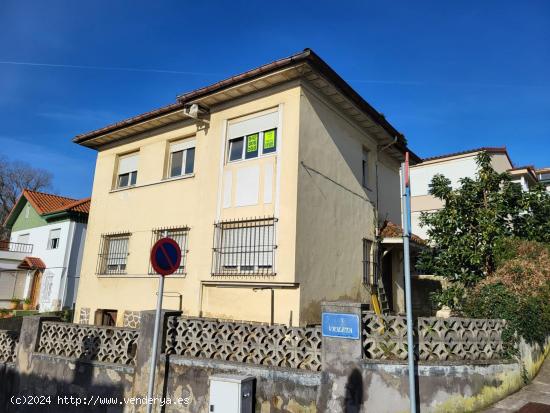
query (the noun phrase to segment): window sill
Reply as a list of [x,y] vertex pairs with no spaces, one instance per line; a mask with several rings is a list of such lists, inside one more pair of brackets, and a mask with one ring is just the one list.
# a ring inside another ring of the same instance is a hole
[[227,160],[225,164],[227,165],[231,165],[238,164],[251,161],[256,161],[273,157],[276,157],[277,153],[278,152],[275,152],[271,153],[252,158],[245,159],[241,159],[230,161],[232,160]]
[[[109,279],[118,278],[130,278],[134,279],[138,278],[143,279],[158,279],[158,275],[156,274],[153,275],[149,274],[96,274],[97,278]],[[169,278],[182,279],[186,278],[187,274],[174,274],[165,276],[165,278]]]
[[242,272],[235,272],[233,273],[211,273],[212,278],[213,277],[265,277],[272,277],[277,275],[277,273],[264,273]]
[[164,183],[174,181],[182,180],[195,177],[195,176],[194,172],[193,174],[189,174],[171,178],[165,178],[159,181],[149,183],[130,186],[122,188],[114,188],[109,191],[109,193],[115,193],[133,189],[138,188],[150,186]]

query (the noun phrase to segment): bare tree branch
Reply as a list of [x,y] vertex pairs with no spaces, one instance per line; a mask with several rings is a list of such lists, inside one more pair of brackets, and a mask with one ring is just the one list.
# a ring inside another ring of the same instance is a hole
[[0,239],[4,239],[8,237],[9,233],[8,229],[3,227],[2,224],[13,207],[18,198],[24,189],[28,189],[34,191],[43,191],[51,188],[52,178],[52,174],[45,170],[39,168],[35,168],[28,164],[22,162],[10,161],[6,156],[0,155]]

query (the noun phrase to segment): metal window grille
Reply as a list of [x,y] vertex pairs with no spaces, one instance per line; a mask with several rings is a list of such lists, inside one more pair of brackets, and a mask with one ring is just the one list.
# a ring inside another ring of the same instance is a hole
[[370,239],[363,238],[362,243],[363,257],[362,261],[363,275],[363,283],[368,286],[374,286],[378,285],[379,271],[376,248],[373,248],[374,244]]
[[127,260],[129,254],[128,249],[129,240],[131,235],[130,233],[124,232],[125,233],[105,234],[102,235],[101,239],[96,272],[98,274],[126,274]]
[[275,275],[275,266],[276,234],[275,227],[277,219],[272,217],[255,219],[224,221],[215,223],[213,255],[212,275]]
[[[175,274],[186,274],[186,261],[188,250],[188,237],[190,228],[186,226],[179,226],[177,227],[173,227],[157,228],[152,230],[152,237],[151,246],[160,239],[166,237],[170,238],[177,242],[182,252],[182,256],[179,268],[176,270]],[[152,275],[156,274],[150,263],[149,265],[149,274]]]

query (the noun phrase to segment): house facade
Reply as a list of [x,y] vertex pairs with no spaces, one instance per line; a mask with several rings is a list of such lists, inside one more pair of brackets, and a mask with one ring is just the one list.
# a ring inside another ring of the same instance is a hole
[[41,311],[55,311],[65,308],[72,308],[76,298],[90,202],[89,198],[79,200],[46,193],[24,190],[3,225],[11,229],[10,244],[16,246],[31,245],[18,253],[16,266],[3,271],[1,275],[2,282],[0,293],[4,302],[12,298],[23,300],[29,298],[33,306]]
[[515,167],[505,147],[483,147],[471,150],[423,159],[421,163],[415,165],[410,169],[411,183],[411,224],[413,232],[423,238],[427,239],[426,228],[420,227],[420,213],[435,211],[443,207],[443,202],[429,194],[429,186],[433,177],[437,174],[441,174],[450,179],[452,188],[459,188],[461,178],[475,178],[478,170],[476,159],[477,155],[483,151],[488,153],[491,158],[491,165],[497,173],[509,172],[512,181],[521,185],[522,189],[526,191],[539,181],[532,166]]
[[545,167],[547,168],[542,168],[538,169],[535,171],[538,181],[545,186],[546,190],[550,192],[550,167]]
[[[123,325],[134,312],[156,308],[157,277],[149,263],[150,248],[156,240],[167,235],[179,243],[184,253],[179,271],[165,279],[164,308],[180,310],[189,315],[299,325],[319,322],[321,300],[369,300],[380,249],[380,229],[383,221],[401,222],[399,168],[407,148],[405,138],[313,52],[307,50],[217,83],[179,96],[173,104],[76,137],[73,141],[97,151],[92,201],[76,309],[79,322]],[[420,160],[411,153],[412,162]]]

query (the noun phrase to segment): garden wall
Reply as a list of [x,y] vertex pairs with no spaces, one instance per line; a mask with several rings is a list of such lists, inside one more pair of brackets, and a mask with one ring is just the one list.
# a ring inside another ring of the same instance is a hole
[[[156,350],[159,355],[156,379],[156,396],[187,399],[188,405],[165,405],[162,412],[209,412],[209,377],[219,373],[255,376],[256,412],[402,412],[408,410],[408,368],[406,364],[406,323],[403,317],[377,316],[356,303],[324,303],[323,312],[358,314],[361,321],[361,338],[357,340],[322,337],[320,327],[298,328],[184,317],[177,313],[163,312],[163,335]],[[37,316],[25,317],[19,337],[11,333],[0,332],[0,412],[51,412],[78,411],[103,412],[145,412],[144,403],[124,403],[123,398],[142,398],[146,396],[152,350],[154,311],[141,312],[138,328],[117,328],[61,323],[57,320]],[[520,388],[525,375],[532,376],[538,371],[545,354],[542,349],[521,343],[522,363],[503,360],[502,337],[503,320],[487,320],[419,318],[415,326],[419,402],[421,412],[450,412],[471,411],[488,405]],[[20,397],[29,395],[76,396],[96,402],[92,405],[74,407],[54,403],[44,406],[15,405],[10,403],[11,395]]]

